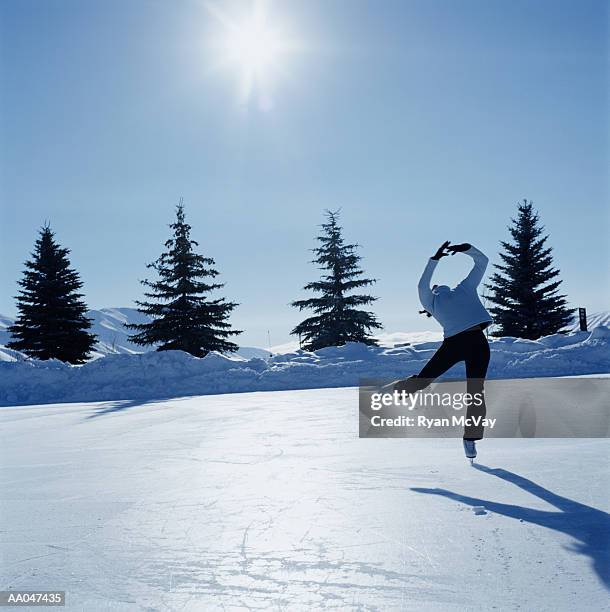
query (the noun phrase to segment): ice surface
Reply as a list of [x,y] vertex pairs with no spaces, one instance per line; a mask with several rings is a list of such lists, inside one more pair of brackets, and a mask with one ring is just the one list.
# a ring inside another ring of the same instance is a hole
[[552,612],[607,609],[609,576],[609,440],[485,440],[479,443],[475,469],[464,459],[461,440],[357,439],[357,392],[354,388],[317,390],[208,396],[148,402],[133,401],[9,408],[0,409],[0,575],[3,588],[66,589],[68,610],[305,610],[456,611],[531,610]]

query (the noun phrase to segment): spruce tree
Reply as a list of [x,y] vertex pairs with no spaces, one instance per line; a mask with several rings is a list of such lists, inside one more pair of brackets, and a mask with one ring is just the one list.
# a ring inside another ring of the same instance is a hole
[[321,225],[322,233],[317,238],[320,246],[311,250],[317,255],[311,263],[317,263],[324,272],[320,280],[306,284],[304,288],[321,296],[292,302],[292,306],[313,311],[314,315],[304,320],[292,330],[290,334],[299,335],[304,349],[313,351],[327,346],[339,346],[349,342],[360,342],[369,345],[377,345],[376,341],[369,335],[369,330],[382,328],[373,313],[357,308],[374,302],[377,298],[366,294],[350,294],[353,290],[372,285],[376,280],[362,277],[363,272],[358,265],[362,258],[355,253],[359,245],[353,244],[345,244],[339,222],[339,211],[326,211],[327,221]]
[[511,219],[512,225],[508,228],[512,237],[512,242],[501,241],[504,252],[499,253],[503,263],[493,266],[498,270],[490,279],[490,283],[486,285],[490,292],[488,300],[495,305],[489,309],[494,316],[496,328],[494,334],[500,336],[506,335],[530,339],[535,339],[561,331],[571,320],[574,311],[567,308],[565,296],[558,293],[562,281],[558,278],[560,271],[552,267],[553,260],[551,247],[545,246],[549,235],[543,235],[544,228],[540,223],[539,216],[531,203],[524,199],[518,206],[518,214],[516,219]]
[[140,281],[151,290],[143,294],[151,301],[137,301],[139,312],[149,315],[154,319],[148,323],[127,325],[138,332],[128,338],[138,345],[157,345],[157,350],[181,350],[198,357],[204,357],[210,350],[224,353],[236,351],[239,347],[227,339],[242,332],[232,329],[228,321],[231,311],[238,305],[223,298],[212,299],[209,294],[225,285],[201,279],[213,279],[218,275],[213,259],[196,253],[192,249],[199,244],[190,238],[191,226],[185,222],[184,207],[181,200],[176,212],[176,221],[169,226],[173,231],[172,237],[165,242],[166,251],[154,262],[146,266],[155,270],[159,278],[154,281]]
[[41,360],[55,359],[75,364],[85,362],[96,340],[96,336],[88,331],[91,327],[91,320],[85,316],[87,309],[86,305],[82,300],[83,294],[77,292],[83,285],[77,272],[71,269],[68,257],[69,249],[59,246],[49,226],[45,225],[41,229],[30,260],[25,262],[25,270],[22,278],[18,283],[22,289],[16,297],[19,314],[13,326],[8,329],[13,338],[7,346]]

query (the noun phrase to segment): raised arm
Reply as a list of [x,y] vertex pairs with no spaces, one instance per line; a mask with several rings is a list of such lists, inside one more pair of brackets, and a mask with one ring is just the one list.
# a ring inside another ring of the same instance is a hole
[[457,252],[462,252],[474,259],[474,265],[472,269],[463,281],[457,287],[476,289],[480,283],[483,277],[489,261],[486,255],[473,246],[465,242],[463,245],[454,245],[448,248],[450,251]]
[[450,241],[445,241],[428,261],[420,279],[418,285],[418,292],[421,304],[429,312],[432,310],[433,296],[430,286],[431,277],[438,262],[442,257],[447,256],[447,252],[446,251],[450,249],[449,245]]
[[418,292],[420,301],[423,307],[428,311],[432,311],[433,295],[430,286],[431,277],[439,261],[431,258],[430,258],[427,263],[418,284]]

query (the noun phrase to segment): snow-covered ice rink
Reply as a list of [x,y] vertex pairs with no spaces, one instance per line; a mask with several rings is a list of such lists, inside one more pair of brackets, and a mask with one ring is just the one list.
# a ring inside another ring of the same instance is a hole
[[357,388],[341,388],[190,397],[170,400],[51,405],[0,409],[1,442],[0,571],[3,589],[65,589],[67,610],[393,610],[610,610],[609,440],[486,440],[479,444],[479,470],[467,465],[459,440],[358,439]]

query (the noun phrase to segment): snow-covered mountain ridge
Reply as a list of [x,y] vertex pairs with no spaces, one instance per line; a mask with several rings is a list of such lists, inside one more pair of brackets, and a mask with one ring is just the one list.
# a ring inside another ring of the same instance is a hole
[[[145,347],[137,345],[129,341],[128,336],[134,332],[128,329],[125,325],[136,323],[147,323],[151,318],[133,308],[121,307],[123,308],[105,308],[98,310],[91,310],[87,312],[87,317],[93,320],[91,331],[96,334],[98,339],[92,355],[93,359],[115,354],[139,354],[154,350],[154,347]],[[0,360],[3,352],[6,356],[6,346],[10,339],[10,335],[7,328],[14,323],[12,318],[4,315],[0,315]],[[243,346],[239,349],[238,354],[246,358],[260,357],[265,358],[271,353],[263,348]]]
[[[87,316],[93,320],[92,331],[98,338],[93,358],[114,354],[132,354],[148,352],[154,348],[138,346],[129,341],[128,337],[132,332],[125,327],[128,324],[149,322],[150,318],[133,308],[122,307],[120,308],[106,308],[88,311]],[[442,335],[440,331],[399,332],[381,332],[375,336],[381,347],[390,348],[400,344],[416,344],[424,342],[441,340]],[[248,359],[255,357],[266,358],[271,354],[286,353],[291,353],[298,349],[298,342],[294,340],[286,343],[274,346],[269,349],[247,346],[241,347],[237,354]],[[588,323],[589,331],[600,325],[610,327],[610,310],[588,315]],[[0,314],[0,345],[5,346],[11,338],[6,328],[13,324],[13,318]],[[567,331],[579,331],[579,325],[576,316],[574,322]]]

